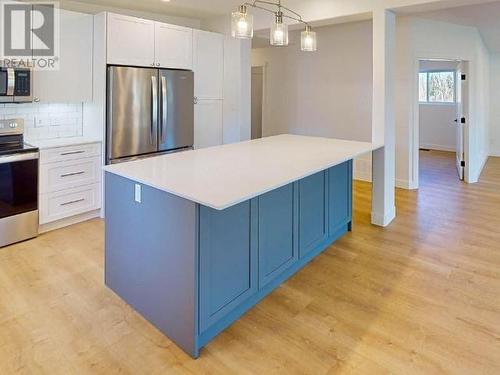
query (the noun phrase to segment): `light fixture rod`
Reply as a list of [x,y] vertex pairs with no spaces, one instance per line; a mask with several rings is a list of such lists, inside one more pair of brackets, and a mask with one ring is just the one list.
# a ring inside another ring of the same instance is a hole
[[272,6],[278,8],[278,12],[282,9],[292,14],[282,13],[282,17],[294,20],[308,26],[310,25],[302,19],[301,15],[285,6],[281,5],[281,0],[278,1],[278,3],[262,0],[255,0],[251,2],[246,2],[242,5],[248,6],[266,11],[271,13],[276,14],[276,11],[268,8],[258,4],[263,4]]

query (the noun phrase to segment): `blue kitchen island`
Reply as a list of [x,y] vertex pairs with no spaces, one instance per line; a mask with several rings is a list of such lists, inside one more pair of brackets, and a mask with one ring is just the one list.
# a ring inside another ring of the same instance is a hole
[[105,257],[105,284],[191,356],[198,357],[201,348],[263,298],[349,230],[352,222],[352,158],[375,149],[373,144],[332,139],[285,135],[264,139],[157,157],[106,167],[105,186],[106,230]]

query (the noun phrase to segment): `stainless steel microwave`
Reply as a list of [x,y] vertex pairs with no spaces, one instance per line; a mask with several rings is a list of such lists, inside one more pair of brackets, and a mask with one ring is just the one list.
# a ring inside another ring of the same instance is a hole
[[12,103],[33,102],[33,71],[31,68],[27,67],[6,66],[3,62],[0,62],[0,103]]

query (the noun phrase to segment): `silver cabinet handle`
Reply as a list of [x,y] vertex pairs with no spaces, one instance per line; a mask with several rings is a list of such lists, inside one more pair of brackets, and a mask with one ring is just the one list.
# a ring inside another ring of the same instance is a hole
[[85,199],[83,198],[79,199],[71,201],[70,201],[63,203],[60,204],[60,206],[66,206],[78,203],[85,201]]
[[85,171],[78,171],[80,172],[75,172],[63,174],[62,174],[59,176],[63,178],[67,177],[81,175],[85,173]]
[[160,137],[160,138],[162,145],[165,141],[166,135],[166,128],[168,120],[168,89],[166,80],[165,76],[161,76],[161,98],[162,102],[161,111]]
[[151,144],[155,144],[154,130],[157,129],[158,119],[158,94],[157,77],[152,75],[151,80],[151,117],[150,138]]
[[194,100],[194,104],[198,104],[198,99],[195,95]]
[[73,155],[77,154],[81,154],[85,152],[86,151],[80,150],[78,151],[76,151],[64,152],[60,154],[62,156]]

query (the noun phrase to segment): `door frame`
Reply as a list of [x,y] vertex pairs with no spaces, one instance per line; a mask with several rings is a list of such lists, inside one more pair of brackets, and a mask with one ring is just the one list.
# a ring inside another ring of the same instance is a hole
[[[412,93],[413,91],[412,108],[413,116],[410,126],[410,158],[409,162],[411,170],[411,178],[410,189],[419,189],[420,156],[420,125],[419,102],[419,82],[420,62],[432,60],[451,61],[462,62],[467,68],[467,79],[470,80],[470,61],[455,56],[449,57],[441,56],[435,56],[417,57],[414,61]],[[470,139],[469,132],[470,126],[464,126],[464,158],[465,162],[464,177],[464,181],[469,183],[470,179],[469,146]],[[470,119],[471,83],[467,84],[468,95],[467,110],[465,111],[469,117],[468,122]]]

